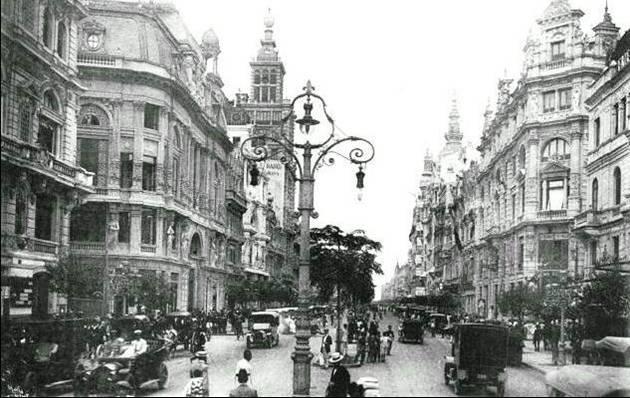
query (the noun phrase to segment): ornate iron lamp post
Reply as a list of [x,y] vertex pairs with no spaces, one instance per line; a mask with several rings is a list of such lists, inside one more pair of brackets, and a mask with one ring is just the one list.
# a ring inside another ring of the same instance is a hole
[[[309,341],[311,334],[307,310],[311,299],[310,276],[310,217],[318,217],[313,207],[315,171],[324,165],[333,165],[335,161],[334,157],[339,156],[360,167],[356,175],[358,189],[363,188],[365,174],[363,170],[364,165],[374,158],[374,147],[368,140],[353,136],[340,138],[335,135],[335,127],[333,119],[327,114],[325,101],[318,95],[314,93],[315,89],[309,80],[304,88],[304,92],[293,99],[290,113],[282,118],[282,130],[279,136],[266,135],[250,137],[242,143],[241,149],[242,155],[252,163],[249,167],[250,183],[256,186],[260,173],[255,163],[271,159],[276,159],[290,167],[286,167],[299,184],[299,196],[298,213],[300,217],[300,242],[299,265],[298,313],[296,325],[296,345],[291,357],[294,362],[293,379],[293,396],[308,396],[310,392],[310,376],[311,362],[313,355],[310,350]],[[330,133],[320,142],[310,142],[309,135],[320,122],[311,115],[315,104],[313,100],[317,101],[330,126]],[[300,131],[304,137],[303,142],[298,143],[290,141],[284,134],[284,126],[292,119],[299,125]],[[295,106],[298,101],[303,102],[304,116],[295,120]],[[341,154],[334,149],[348,143],[352,144],[347,156]],[[254,140],[264,138],[264,144]],[[317,156],[313,163],[313,155]]]

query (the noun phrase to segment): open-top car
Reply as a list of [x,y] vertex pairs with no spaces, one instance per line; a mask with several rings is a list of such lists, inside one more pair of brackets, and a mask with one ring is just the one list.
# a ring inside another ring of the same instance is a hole
[[482,386],[495,386],[497,390],[497,396],[504,396],[507,379],[508,342],[509,331],[506,326],[483,323],[463,323],[454,325],[454,329],[451,356],[445,356],[444,379],[446,386],[453,380],[455,393],[459,395],[462,391],[463,387],[467,385]]
[[178,311],[169,313],[165,317],[167,326],[172,328],[178,333],[172,344],[173,352],[180,344],[183,345],[185,350],[188,350],[192,336],[193,328],[193,317],[191,313],[186,311]]
[[410,342],[412,341],[418,343],[423,344],[424,340],[424,333],[423,322],[418,319],[406,319],[401,323],[401,328],[399,334],[399,341],[404,343],[405,342]]
[[246,343],[248,348],[256,346],[261,346],[269,348],[279,344],[279,337],[278,328],[280,320],[279,314],[277,312],[266,311],[262,312],[254,312],[249,316],[248,321],[249,327],[250,329],[246,336]]
[[103,394],[135,394],[145,389],[164,388],[168,380],[168,371],[165,361],[168,356],[167,347],[162,340],[155,337],[150,332],[148,320],[137,316],[120,318],[112,321],[112,339],[97,348],[96,355],[94,359],[80,361],[75,370],[75,395],[82,396],[92,393]]
[[28,395],[41,396],[60,393],[65,389],[70,389],[74,380],[73,369],[82,356],[86,355],[86,344],[88,340],[88,331],[86,327],[90,320],[75,318],[71,319],[20,319],[12,322],[10,336],[16,340],[9,346],[2,346],[3,366],[5,362],[12,368],[13,382],[21,386]]

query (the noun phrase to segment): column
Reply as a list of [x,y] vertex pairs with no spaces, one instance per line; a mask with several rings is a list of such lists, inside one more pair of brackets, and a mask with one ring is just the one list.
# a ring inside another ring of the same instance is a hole
[[133,179],[132,188],[136,190],[142,190],[142,171],[144,124],[144,111],[145,101],[133,101],[134,139],[133,162]]
[[569,179],[570,187],[567,205],[568,215],[578,215],[582,210],[582,166],[582,139],[584,126],[577,122],[571,124],[572,131],[570,135],[571,139],[570,160],[570,170]]
[[107,179],[105,185],[109,188],[120,189],[120,132],[123,107],[123,101],[111,101],[110,106],[111,116],[110,125],[112,129],[110,137],[108,141],[108,152]]
[[526,200],[525,209],[525,219],[535,219],[539,206],[538,176],[539,158],[539,140],[537,137],[537,132],[535,129],[530,131],[530,136],[527,142],[528,151],[526,155],[527,163],[527,171],[525,185],[525,196]]

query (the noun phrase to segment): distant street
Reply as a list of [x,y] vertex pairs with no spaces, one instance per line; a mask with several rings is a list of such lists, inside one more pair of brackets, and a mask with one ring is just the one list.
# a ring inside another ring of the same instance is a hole
[[[448,340],[439,337],[433,338],[427,332],[424,345],[394,343],[392,354],[385,363],[369,364],[349,369],[353,381],[364,376],[376,377],[379,381],[382,396],[455,396],[452,386],[445,386],[443,380],[443,357],[447,353],[449,345]],[[271,349],[253,349],[253,386],[257,389],[260,396],[290,396],[292,389],[292,362],[290,358],[295,338],[291,335],[282,335],[280,345]],[[230,390],[236,386],[234,374],[237,360],[241,358],[245,345],[244,341],[237,342],[234,336],[213,336],[210,368],[212,396],[227,396]],[[508,369],[507,396],[545,396],[545,391],[542,374],[525,367]],[[182,396],[184,387],[189,379],[189,359],[182,350],[169,363],[170,380],[166,389],[152,394],[152,396]],[[312,366],[311,396],[323,396],[331,371]],[[465,391],[465,396],[475,396],[494,395],[494,390],[474,390]],[[321,336],[311,338],[311,346],[314,354],[318,352]],[[397,330],[397,321],[392,317],[386,317],[381,324],[382,329],[391,323]]]

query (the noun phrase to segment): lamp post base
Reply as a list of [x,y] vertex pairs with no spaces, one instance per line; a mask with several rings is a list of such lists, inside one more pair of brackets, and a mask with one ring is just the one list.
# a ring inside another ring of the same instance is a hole
[[293,397],[310,396],[311,376],[311,362],[313,358],[309,342],[311,336],[310,325],[306,308],[300,308],[296,324],[296,342],[295,349],[291,356],[294,363],[293,372]]

